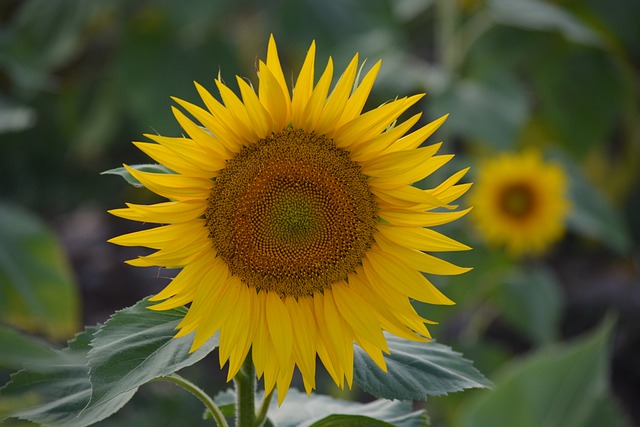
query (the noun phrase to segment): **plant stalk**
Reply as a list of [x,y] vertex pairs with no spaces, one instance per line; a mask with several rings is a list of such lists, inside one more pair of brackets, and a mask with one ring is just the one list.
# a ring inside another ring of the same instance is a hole
[[154,381],[166,381],[177,385],[189,392],[201,401],[210,412],[212,415],[218,427],[229,427],[227,422],[219,407],[215,403],[212,398],[197,386],[183,377],[177,374],[172,374],[170,375],[157,378]]
[[254,422],[254,427],[262,427],[266,419],[267,414],[269,409],[272,398],[274,394],[272,390],[272,392],[264,396],[263,400],[256,414],[256,418]]
[[234,378],[236,389],[237,398],[236,403],[236,427],[254,427],[256,418],[255,407],[256,382],[255,373],[255,369],[251,355],[250,353],[245,360],[241,368]]

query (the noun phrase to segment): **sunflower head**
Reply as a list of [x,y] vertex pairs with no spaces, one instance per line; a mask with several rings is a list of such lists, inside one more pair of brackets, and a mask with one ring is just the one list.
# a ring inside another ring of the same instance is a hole
[[567,196],[567,178],[560,166],[544,161],[540,153],[532,149],[518,154],[503,154],[480,165],[475,187],[470,196],[470,201],[474,208],[472,216],[479,232],[489,244],[504,247],[511,255],[520,256],[527,254],[541,254],[564,234],[565,221],[569,208]]
[[411,186],[448,162],[453,155],[435,155],[441,144],[421,145],[444,122],[445,116],[409,132],[420,119],[419,113],[398,124],[399,117],[423,96],[419,95],[396,99],[364,113],[363,109],[381,65],[379,61],[359,80],[359,62],[357,53],[333,86],[333,64],[331,58],[317,81],[314,74],[316,45],[312,43],[292,90],[287,85],[273,38],[269,40],[266,61],[259,61],[257,91],[238,76],[239,96],[217,79],[218,98],[196,83],[205,108],[177,99],[173,112],[184,131],[184,137],[145,135],[154,142],[135,142],[136,146],[175,174],[160,174],[144,172],[125,166],[145,187],[169,200],[152,206],[127,204],[127,208],[111,210],[116,216],[161,226],[113,238],[112,243],[153,248],[156,252],[127,261],[134,266],[181,267],[181,272],[160,292],[151,298],[154,310],[165,310],[188,304],[188,312],[178,326],[178,337],[194,333],[192,351],[220,330],[220,364],[229,363],[229,378],[234,377],[250,350],[259,377],[263,375],[267,394],[277,385],[280,403],[289,387],[295,366],[300,370],[307,393],[315,387],[316,356],[339,386],[352,384],[354,342],[361,346],[382,369],[386,370],[383,354],[389,352],[383,330],[411,340],[427,340],[430,336],[423,319],[411,306],[412,299],[434,304],[453,304],[422,274],[450,275],[467,271],[433,256],[432,252],[470,249],[430,228],[462,217],[467,211],[450,204],[468,190],[470,184],[459,184],[467,169],[426,190]]

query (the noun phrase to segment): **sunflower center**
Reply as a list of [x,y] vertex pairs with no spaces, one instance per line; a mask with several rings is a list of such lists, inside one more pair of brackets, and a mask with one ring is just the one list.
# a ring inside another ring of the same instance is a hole
[[236,156],[229,160],[214,182],[205,215],[213,246],[233,274],[237,275],[248,285],[260,290],[277,292],[282,296],[296,296],[312,295],[344,279],[357,267],[366,251],[371,247],[376,219],[376,204],[359,165],[351,160],[347,151],[336,147],[331,139],[299,130],[287,129],[242,149]]
[[520,219],[529,215],[535,207],[535,195],[532,189],[527,185],[520,183],[516,183],[507,187],[502,191],[500,204],[503,211],[507,216]]

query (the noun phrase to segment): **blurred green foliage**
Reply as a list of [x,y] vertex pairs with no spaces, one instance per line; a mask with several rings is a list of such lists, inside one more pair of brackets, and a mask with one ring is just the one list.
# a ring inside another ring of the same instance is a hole
[[[459,305],[455,308],[422,307],[426,317],[442,322],[433,335],[467,355],[498,384],[494,393],[483,391],[435,399],[427,404],[433,425],[480,425],[482,419],[491,421],[490,409],[508,406],[515,382],[522,388],[536,372],[564,371],[573,356],[614,354],[600,358],[589,375],[605,384],[590,399],[602,411],[576,416],[575,426],[604,425],[603,417],[616,426],[628,425],[626,415],[640,424],[640,414],[633,404],[639,397],[640,372],[633,361],[640,357],[640,287],[638,253],[640,238],[640,119],[639,109],[640,3],[634,0],[381,0],[174,1],[114,0],[7,0],[0,3],[0,285],[0,321],[12,326],[0,329],[0,366],[15,369],[23,349],[26,361],[46,357],[46,346],[38,339],[16,332],[15,327],[34,331],[56,341],[80,329],[78,291],[64,251],[50,229],[85,205],[101,211],[148,197],[99,172],[127,163],[149,162],[128,142],[150,131],[176,136],[181,132],[170,113],[170,95],[198,103],[194,80],[211,89],[218,72],[229,83],[235,73],[253,80],[257,58],[263,58],[269,33],[275,34],[285,71],[296,72],[312,39],[317,40],[319,59],[333,55],[339,70],[355,52],[372,61],[383,58],[383,67],[368,107],[396,97],[426,90],[428,95],[420,106],[426,120],[452,113],[436,137],[445,140],[444,150],[458,154],[449,169],[458,170],[496,152],[536,146],[561,163],[570,176],[573,209],[567,238],[541,259],[514,261],[501,252],[489,250],[464,219],[447,231],[475,248],[472,252],[451,255],[451,260],[475,270],[460,277],[433,279]],[[135,401],[139,409],[129,409],[103,424],[140,425],[138,417],[149,418],[157,398],[166,403],[166,390],[150,387]],[[558,342],[593,328],[608,310],[618,313],[617,324],[599,329],[591,340],[554,354]],[[538,386],[530,386],[519,405],[541,405]],[[112,286],[136,287],[135,275]],[[511,426],[528,426],[529,420],[509,419]],[[533,354],[527,362],[519,363],[523,353]],[[92,291],[80,281],[85,296]],[[506,373],[493,375],[504,364]]]
[[[80,327],[79,300],[75,281],[67,260],[54,235],[39,219],[23,209],[0,201],[0,320],[29,331],[40,333],[54,340],[58,340],[72,336]],[[3,348],[12,348],[8,345]],[[7,339],[8,335],[2,334]]]

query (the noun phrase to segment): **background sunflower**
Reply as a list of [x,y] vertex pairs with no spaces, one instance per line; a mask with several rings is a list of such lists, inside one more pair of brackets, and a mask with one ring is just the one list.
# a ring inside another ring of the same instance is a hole
[[477,230],[487,242],[495,247],[505,247],[508,252],[516,256],[528,254],[538,255],[549,249],[564,234],[566,218],[569,211],[568,186],[566,174],[560,166],[543,160],[539,152],[529,150],[522,153],[503,153],[479,164],[475,188],[470,198],[470,202],[474,207],[473,217]]
[[[428,92],[400,120],[425,111],[417,127],[451,112],[447,122],[431,138],[445,141],[456,157],[430,177],[440,182],[471,163],[479,174],[481,159],[493,158],[500,152],[535,148],[566,172],[571,206],[565,235],[541,256],[518,261],[484,245],[467,217],[437,230],[469,245],[475,250],[442,255],[448,261],[475,269],[461,276],[437,278],[445,295],[457,303],[456,310],[413,303],[418,313],[441,322],[428,329],[440,340],[461,351],[496,383],[495,391],[432,399],[427,403],[433,426],[517,425],[521,413],[548,416],[544,421],[569,426],[640,425],[637,405],[640,380],[636,360],[640,357],[638,248],[640,240],[640,140],[638,136],[639,2],[631,0],[594,0],[324,1],[159,1],[8,0],[0,4],[0,255],[0,319],[3,325],[0,358],[4,380],[26,357],[41,354],[29,335],[14,333],[17,328],[60,341],[87,325],[105,321],[112,313],[162,289],[177,272],[153,267],[142,269],[121,264],[140,255],[138,249],[105,244],[110,237],[138,230],[133,223],[108,216],[104,211],[126,200],[138,205],[161,203],[163,198],[122,185],[119,179],[98,175],[126,160],[132,163],[147,163],[147,156],[126,142],[140,134],[180,135],[182,131],[170,111],[168,94],[196,104],[200,99],[191,81],[202,82],[212,93],[219,68],[226,83],[239,90],[233,75],[252,76],[269,33],[277,37],[283,70],[298,70],[312,39],[316,39],[320,59],[332,55],[337,69],[345,70],[355,51],[371,66],[380,57],[384,62],[367,110],[406,94]],[[100,425],[154,425],[171,422],[201,424],[199,404],[186,397],[169,395],[160,383],[143,388],[130,405]],[[190,367],[184,376],[210,379],[211,394],[222,388],[226,378],[212,371],[213,361]],[[318,372],[318,390],[338,394],[328,373]],[[615,333],[595,329],[608,312],[616,314]],[[365,399],[369,396],[355,387],[350,396]],[[293,385],[303,389],[301,378],[293,377]],[[591,338],[577,343],[572,339],[586,334]],[[416,184],[428,189],[432,181]],[[26,352],[13,355],[8,348]]]

